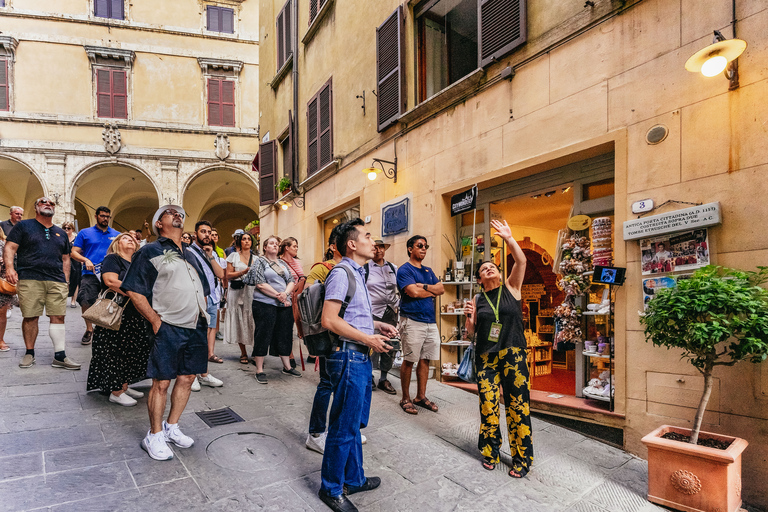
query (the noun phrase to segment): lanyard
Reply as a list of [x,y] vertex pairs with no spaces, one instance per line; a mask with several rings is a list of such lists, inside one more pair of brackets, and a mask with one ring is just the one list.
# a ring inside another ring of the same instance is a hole
[[500,299],[502,291],[501,287],[499,287],[499,290],[495,307],[494,306],[491,302],[487,295],[485,291],[483,291],[484,297],[485,295],[486,300],[492,309],[494,313],[496,322],[497,324],[499,321],[499,309]]

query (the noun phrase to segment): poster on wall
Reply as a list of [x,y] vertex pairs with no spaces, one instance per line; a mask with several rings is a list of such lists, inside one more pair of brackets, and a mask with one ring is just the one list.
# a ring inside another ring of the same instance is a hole
[[658,274],[696,269],[708,265],[710,261],[708,231],[705,228],[640,240],[642,275]]
[[664,276],[652,278],[646,278],[642,280],[643,288],[643,299],[644,309],[647,309],[647,304],[655,295],[659,290],[677,287],[677,282],[690,278],[691,274],[681,274],[673,276]]

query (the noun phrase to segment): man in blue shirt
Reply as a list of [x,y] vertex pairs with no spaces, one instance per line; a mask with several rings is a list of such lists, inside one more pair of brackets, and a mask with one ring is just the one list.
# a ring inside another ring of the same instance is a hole
[[[396,327],[373,320],[370,299],[365,285],[363,264],[374,255],[374,243],[360,218],[342,224],[336,244],[343,258],[330,273],[325,283],[326,289],[322,317],[322,325],[339,336],[340,349],[327,359],[326,364],[334,395],[322,465],[320,499],[335,512],[351,512],[359,510],[349,500],[347,496],[377,488],[382,481],[377,477],[364,477],[360,428],[368,424],[372,386],[370,378],[372,370],[369,355],[372,350],[381,353],[393,348],[385,342],[397,333]],[[349,286],[349,277],[345,268],[351,269],[357,288],[342,318],[339,314]],[[383,334],[373,334],[376,328]]]
[[[72,253],[72,259],[82,263],[82,276],[79,287],[78,300],[84,313],[97,299],[100,289],[100,268],[111,242],[121,233],[108,226],[111,218],[111,210],[105,206],[100,206],[96,209],[95,218],[96,224],[79,232],[73,244]],[[81,340],[82,345],[87,345],[91,343],[93,334],[93,324],[85,319],[86,331]]]
[[[418,414],[415,405],[437,412],[438,406],[426,398],[426,386],[429,374],[429,361],[439,359],[440,337],[436,322],[435,311],[435,297],[444,294],[444,287],[430,267],[422,265],[429,247],[424,236],[416,235],[407,240],[407,249],[409,256],[409,261],[400,266],[397,273],[398,286],[401,292],[401,302],[399,331],[401,332],[403,361],[400,372],[403,397],[400,403],[401,408],[408,414]],[[412,368],[417,361],[417,397],[411,402],[410,395],[410,384]]]

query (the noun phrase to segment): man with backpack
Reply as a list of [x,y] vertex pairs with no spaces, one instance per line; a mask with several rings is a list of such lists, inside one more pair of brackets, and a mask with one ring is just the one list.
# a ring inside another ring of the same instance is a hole
[[[375,320],[396,326],[398,321],[399,298],[397,280],[397,266],[385,260],[385,254],[390,245],[385,243],[381,240],[375,240],[373,260],[364,266],[366,286],[371,300],[372,313]],[[380,376],[377,388],[389,394],[395,395],[396,391],[392,385],[387,379],[387,375],[391,368],[398,349],[394,348],[388,352],[381,353],[379,361]]]
[[[326,362],[334,398],[330,413],[329,425],[322,465],[320,499],[334,511],[350,512],[358,510],[349,500],[348,496],[377,488],[382,480],[377,477],[364,477],[360,428],[366,426],[369,418],[372,387],[370,383],[371,367],[370,356],[371,350],[381,353],[391,350],[386,340],[397,335],[396,327],[373,320],[370,299],[365,285],[363,264],[374,256],[374,243],[360,218],[341,224],[335,244],[343,258],[330,273],[325,283],[325,299],[322,311],[322,326],[339,336],[339,350],[331,353]],[[356,293],[349,294],[353,282]],[[381,333],[375,335],[375,328]]]

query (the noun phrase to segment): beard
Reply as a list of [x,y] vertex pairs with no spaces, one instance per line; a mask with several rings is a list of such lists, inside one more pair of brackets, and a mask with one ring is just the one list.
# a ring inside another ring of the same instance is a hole
[[54,209],[50,207],[43,207],[39,209],[38,213],[43,216],[48,217],[52,217],[54,214]]
[[175,217],[174,218],[172,222],[172,226],[175,228],[183,228],[184,225],[183,220]]

